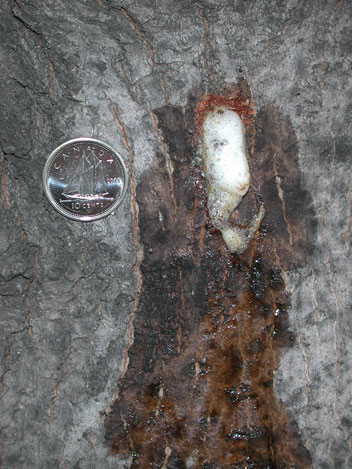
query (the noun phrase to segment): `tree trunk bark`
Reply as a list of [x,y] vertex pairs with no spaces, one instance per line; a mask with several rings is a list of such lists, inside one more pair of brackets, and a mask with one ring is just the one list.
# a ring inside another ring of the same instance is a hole
[[[346,1],[174,1],[120,2],[116,0],[6,0],[1,3],[1,165],[0,286],[1,376],[0,468],[237,468],[348,468],[352,467],[350,386],[352,357],[350,351],[351,323],[349,304],[352,203],[350,158],[352,147],[350,53],[351,3]],[[100,138],[121,153],[129,172],[129,191],[122,205],[109,217],[90,223],[72,221],[57,213],[43,194],[42,173],[47,156],[64,141],[81,136]],[[265,217],[242,254],[229,253],[220,232],[213,227],[207,208],[207,182],[203,174],[201,139],[202,120],[212,106],[220,105],[237,110],[245,124],[251,187],[230,218],[232,225],[246,230],[261,205],[265,210]]]

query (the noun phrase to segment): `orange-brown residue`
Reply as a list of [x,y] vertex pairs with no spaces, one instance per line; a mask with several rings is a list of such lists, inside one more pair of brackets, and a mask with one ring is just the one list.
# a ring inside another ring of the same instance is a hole
[[218,107],[225,107],[238,113],[243,121],[246,127],[250,127],[253,123],[255,114],[255,108],[251,99],[248,94],[244,93],[238,89],[233,89],[227,94],[218,96],[213,94],[206,94],[196,107],[196,114],[195,118],[198,131],[200,134],[204,119],[207,113]]
[[49,70],[50,78],[50,89],[53,96],[55,95],[55,77],[53,65],[51,61],[49,59],[48,61]]

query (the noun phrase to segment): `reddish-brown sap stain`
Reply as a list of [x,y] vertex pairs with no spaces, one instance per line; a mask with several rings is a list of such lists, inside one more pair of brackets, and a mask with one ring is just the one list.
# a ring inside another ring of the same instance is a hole
[[[273,381],[281,347],[289,346],[295,339],[287,329],[289,297],[285,288],[285,270],[295,268],[310,254],[315,229],[309,194],[301,188],[295,135],[289,122],[274,106],[269,106],[259,113],[253,125],[256,131],[247,145],[252,149],[250,159],[253,187],[244,198],[232,218],[235,225],[246,226],[258,210],[257,201],[265,203],[266,215],[258,232],[243,255],[237,256],[228,252],[220,234],[212,228],[206,213],[206,184],[195,162],[195,150],[191,134],[196,132],[194,110],[196,101],[185,107],[167,106],[154,111],[174,168],[172,190],[164,155],[159,155],[159,165],[144,175],[137,189],[141,241],[144,247],[144,258],[141,266],[143,286],[134,324],[134,342],[129,351],[129,368],[119,386],[119,395],[106,418],[106,437],[114,453],[126,458],[132,468],[259,468],[310,468],[310,456],[302,444],[295,424],[274,394]],[[197,124],[200,118],[199,109],[207,103],[219,103],[221,98],[205,98],[197,108]],[[250,96],[244,97],[246,103],[250,103]]]
[[223,95],[206,94],[197,104],[195,112],[195,122],[199,133],[200,133],[204,118],[207,113],[218,107],[222,107],[236,111],[239,114],[247,128],[253,125],[255,113],[255,107],[250,95],[250,90],[247,83],[241,80],[238,85],[229,87]]

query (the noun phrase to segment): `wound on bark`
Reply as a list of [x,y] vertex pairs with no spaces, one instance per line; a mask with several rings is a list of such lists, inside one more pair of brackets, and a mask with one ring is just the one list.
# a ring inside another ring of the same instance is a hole
[[206,183],[194,161],[195,148],[190,136],[196,132],[193,105],[185,107],[167,106],[154,111],[174,168],[172,186],[163,154],[158,155],[159,165],[145,173],[137,189],[140,238],[144,248],[144,258],[141,266],[143,286],[134,322],[134,342],[129,351],[129,368],[119,385],[119,395],[105,421],[106,438],[114,453],[130,459],[130,467],[205,468],[309,468],[311,464],[308,452],[301,443],[297,427],[273,392],[273,382],[281,348],[289,346],[295,341],[287,326],[289,296],[285,288],[285,270],[297,268],[312,251],[315,229],[309,194],[301,186],[296,139],[291,125],[275,106],[268,106],[257,116],[248,146],[252,149],[250,160],[252,180],[259,194],[250,189],[232,216],[234,223],[245,227],[257,210],[256,202],[259,196],[265,204],[266,214],[259,231],[242,255],[231,255],[227,250],[220,233],[213,229],[207,216],[206,201]]

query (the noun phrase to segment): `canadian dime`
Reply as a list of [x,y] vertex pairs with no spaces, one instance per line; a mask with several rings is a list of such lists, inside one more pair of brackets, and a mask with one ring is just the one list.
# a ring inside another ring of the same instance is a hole
[[52,152],[45,165],[43,173],[43,184],[46,195],[54,208],[63,215],[71,219],[86,222],[100,219],[112,213],[121,203],[126,193],[128,182],[128,178],[126,168],[121,157],[115,150],[105,143],[99,140],[91,138],[76,138],[63,143]]

